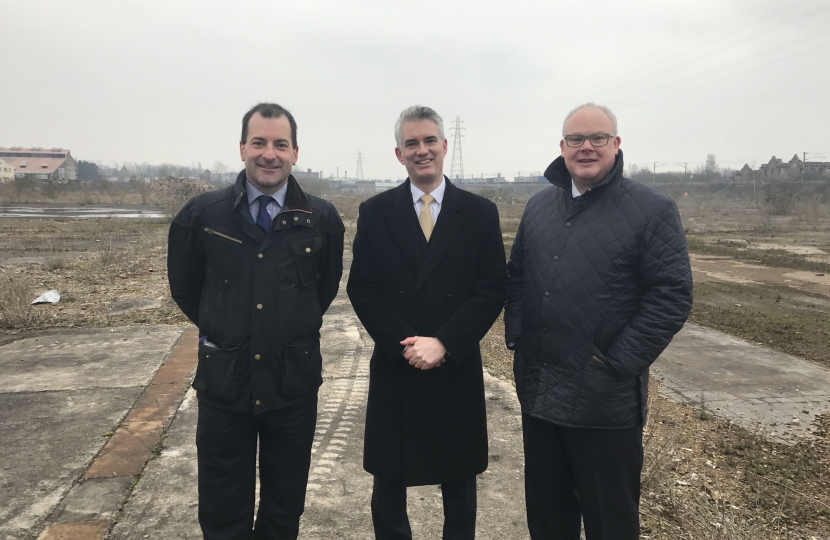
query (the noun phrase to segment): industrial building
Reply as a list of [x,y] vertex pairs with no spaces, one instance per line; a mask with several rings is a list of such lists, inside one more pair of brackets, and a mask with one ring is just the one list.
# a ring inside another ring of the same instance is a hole
[[77,162],[71,155],[69,150],[55,147],[48,149],[41,147],[24,148],[18,146],[7,148],[0,148],[0,158],[14,169],[14,178],[28,178],[43,180],[49,180],[62,183],[77,180]]

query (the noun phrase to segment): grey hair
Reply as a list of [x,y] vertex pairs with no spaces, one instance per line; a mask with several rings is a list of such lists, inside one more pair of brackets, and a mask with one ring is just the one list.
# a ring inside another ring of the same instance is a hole
[[611,135],[617,135],[618,128],[617,123],[617,119],[613,112],[608,107],[589,102],[578,106],[569,112],[563,121],[562,136],[566,135],[565,130],[565,125],[569,119],[573,117],[579,111],[586,108],[594,108],[603,112],[612,122],[614,131]]
[[445,139],[443,121],[440,115],[435,111],[428,107],[418,105],[414,105],[402,111],[395,125],[395,135],[397,147],[402,150],[402,124],[408,121],[423,120],[429,120],[435,123],[438,129],[439,136],[442,141]]

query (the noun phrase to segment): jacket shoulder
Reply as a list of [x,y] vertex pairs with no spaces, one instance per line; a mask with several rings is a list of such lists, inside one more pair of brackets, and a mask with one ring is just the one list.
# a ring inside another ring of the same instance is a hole
[[234,185],[202,193],[191,198],[185,204],[175,217],[173,222],[182,225],[190,225],[197,219],[207,210],[215,205],[234,198]]
[[565,190],[557,185],[551,185],[531,196],[526,205],[525,213],[541,205],[545,205],[549,204],[559,195]]
[[658,209],[672,209],[676,208],[676,203],[670,196],[650,186],[625,178],[621,178],[620,186],[624,191],[645,214]]

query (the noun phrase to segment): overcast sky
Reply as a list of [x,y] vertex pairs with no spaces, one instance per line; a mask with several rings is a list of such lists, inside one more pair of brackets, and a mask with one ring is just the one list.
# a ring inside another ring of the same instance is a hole
[[394,157],[393,125],[400,111],[411,104],[429,105],[443,116],[450,148],[444,171],[450,173],[455,117],[463,119],[463,160],[465,176],[541,172],[559,153],[562,119],[571,108],[588,100],[604,104],[616,111],[626,163],[687,162],[692,169],[714,152],[721,167],[766,163],[773,154],[788,160],[796,153],[821,152],[830,162],[830,0],[679,0],[509,1],[403,0],[203,1],[25,0],[4,3],[0,47],[3,58],[0,85],[0,146],[69,147],[75,159],[211,165],[217,160],[241,170],[238,148],[242,114],[258,101],[274,101],[291,110],[297,120],[301,169],[354,175],[359,150],[363,154],[365,178],[403,178],[406,172]]

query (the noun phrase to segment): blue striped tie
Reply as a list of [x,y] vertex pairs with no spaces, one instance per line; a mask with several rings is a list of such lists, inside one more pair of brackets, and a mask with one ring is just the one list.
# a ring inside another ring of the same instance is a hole
[[256,223],[261,229],[267,233],[271,227],[272,219],[267,211],[267,207],[270,202],[274,201],[273,197],[266,195],[261,195],[257,198],[260,204],[256,219]]

